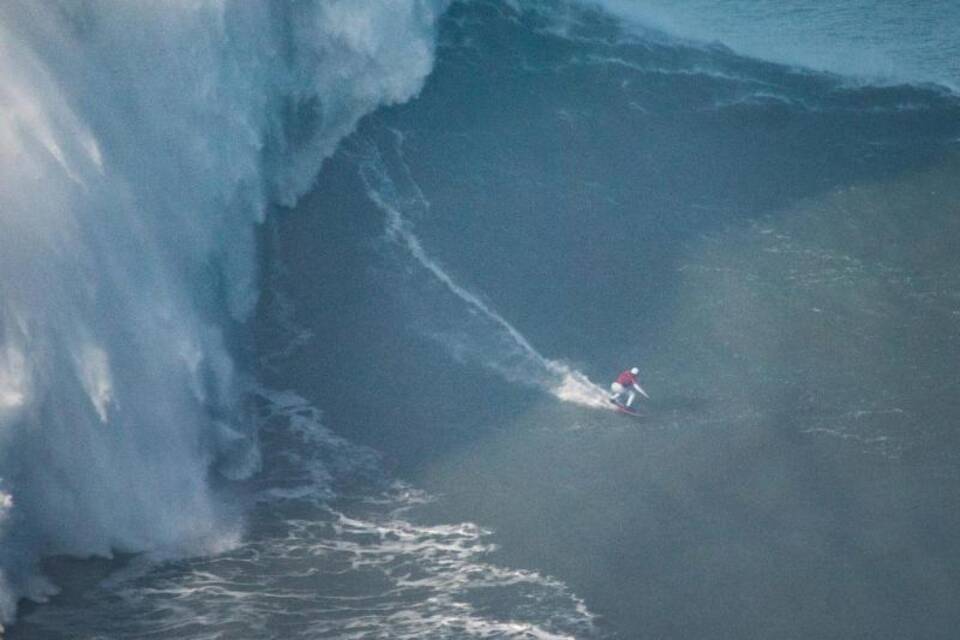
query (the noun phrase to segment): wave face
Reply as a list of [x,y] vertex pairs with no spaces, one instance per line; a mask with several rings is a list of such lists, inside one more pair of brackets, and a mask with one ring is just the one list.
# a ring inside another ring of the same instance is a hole
[[562,401],[594,408],[610,409],[606,393],[583,373],[564,363],[544,357],[522,333],[477,294],[462,285],[426,252],[407,215],[421,217],[430,210],[430,204],[412,176],[403,154],[403,134],[396,130],[389,130],[396,142],[383,150],[370,146],[360,157],[359,166],[368,197],[387,217],[385,238],[402,254],[395,258],[400,265],[416,264],[419,277],[410,273],[408,286],[417,281],[417,304],[434,309],[453,309],[452,313],[426,313],[423,320],[433,320],[429,333],[461,362],[478,362],[509,382],[541,389]]
[[0,517],[4,529],[0,557],[0,621],[12,620],[19,596],[41,599],[54,590],[35,570],[38,554],[108,555],[116,550],[182,554],[216,550],[237,536],[234,520],[218,505],[209,477],[211,466],[233,479],[250,474],[258,465],[256,436],[238,404],[240,377],[230,347],[257,300],[255,229],[270,202],[290,204],[311,184],[321,164],[362,115],[383,104],[406,100],[418,91],[433,62],[433,24],[443,2],[330,2],[284,3],[211,0],[191,3],[57,2],[6,2],[0,9],[0,369]]

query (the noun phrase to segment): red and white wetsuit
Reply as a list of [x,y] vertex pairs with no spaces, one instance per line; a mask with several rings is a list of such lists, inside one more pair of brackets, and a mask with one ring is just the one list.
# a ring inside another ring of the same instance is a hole
[[[616,403],[630,408],[638,392],[646,398],[646,394],[639,385],[637,377],[631,370],[626,370],[619,374],[615,381],[611,385],[611,392],[610,399]],[[624,403],[624,396],[626,396],[626,400]]]

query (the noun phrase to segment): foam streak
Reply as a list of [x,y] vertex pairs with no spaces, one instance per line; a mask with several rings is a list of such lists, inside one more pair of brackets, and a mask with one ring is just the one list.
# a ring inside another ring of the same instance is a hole
[[[481,330],[496,334],[499,348],[492,351],[485,350],[479,355],[481,363],[512,381],[540,387],[562,401],[597,408],[610,409],[605,392],[581,372],[561,362],[546,358],[533,347],[524,335],[480,297],[460,284],[435,260],[428,254],[401,211],[403,199],[378,152],[371,152],[362,162],[361,172],[370,198],[386,215],[386,238],[404,250],[431,278],[465,305],[472,315],[478,315],[487,321]],[[403,162],[400,148],[403,138],[399,132],[394,132],[397,143],[396,153],[403,167],[407,189],[413,194],[410,198],[419,209],[428,210],[429,205]],[[455,353],[464,351],[463,338],[446,337],[454,342],[450,347]]]

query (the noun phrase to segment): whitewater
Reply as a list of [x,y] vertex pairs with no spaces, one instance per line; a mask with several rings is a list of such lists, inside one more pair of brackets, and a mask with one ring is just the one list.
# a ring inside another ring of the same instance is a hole
[[[955,626],[955,417],[958,273],[955,262],[958,142],[957,10],[948,3],[790,3],[453,0],[208,1],[147,3],[12,0],[0,6],[0,621],[11,638],[538,638],[935,636]],[[652,399],[645,423],[611,412],[602,381],[635,364]]]
[[149,551],[161,554],[208,553],[234,545],[240,530],[237,515],[219,504],[207,476],[212,465],[237,478],[252,474],[258,466],[257,436],[239,404],[242,382],[230,347],[257,299],[255,228],[271,203],[292,203],[309,187],[323,161],[362,116],[380,105],[408,99],[418,91],[432,64],[435,22],[444,2],[278,4],[210,1],[189,4],[5,3],[0,12],[0,226],[0,408],[3,544],[0,553],[0,619],[12,621],[19,597],[42,600],[56,589],[36,571],[39,554],[109,555],[115,551]]

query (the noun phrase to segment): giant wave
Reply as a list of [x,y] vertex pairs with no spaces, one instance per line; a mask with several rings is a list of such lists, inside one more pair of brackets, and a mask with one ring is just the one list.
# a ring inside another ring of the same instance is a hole
[[[15,1],[0,7],[0,426],[2,620],[10,621],[21,595],[41,600],[56,589],[37,569],[43,555],[148,551],[147,559],[231,549],[80,590],[63,579],[64,597],[17,625],[24,637],[68,637],[76,631],[217,635],[242,627],[296,638],[328,633],[353,637],[593,637],[592,609],[632,631],[708,633],[768,627],[779,598],[817,592],[824,577],[855,598],[868,572],[817,572],[795,589],[761,563],[744,573],[742,545],[798,564],[848,550],[821,544],[822,529],[798,523],[812,543],[785,557],[778,528],[744,529],[742,523],[766,520],[765,503],[726,492],[734,476],[750,491],[778,480],[775,513],[807,514],[805,474],[790,483],[776,473],[806,460],[777,436],[783,430],[899,456],[920,397],[891,397],[877,337],[894,327],[899,315],[861,303],[888,286],[891,309],[915,294],[931,317],[952,313],[950,286],[915,292],[909,251],[874,261],[855,241],[885,237],[893,247],[910,213],[944,210],[941,219],[918,214],[914,238],[934,239],[954,209],[949,168],[920,183],[904,171],[936,165],[956,151],[956,99],[938,87],[851,87],[845,78],[793,69],[644,30],[565,1],[338,0],[288,3],[201,0],[187,5]],[[635,357],[657,381],[665,417],[656,432],[610,428],[602,414],[552,402],[516,420],[533,402],[515,382],[579,404],[595,405],[600,391],[568,361],[597,376]],[[379,459],[352,441],[404,458],[430,493],[470,484],[448,520],[479,519],[477,525],[428,526],[404,515],[426,495],[379,487]],[[836,350],[859,371],[808,354],[807,343],[837,334],[837,323],[857,329]],[[292,215],[273,216],[276,247],[255,237],[272,204],[290,205],[309,192]],[[489,525],[504,542],[520,572],[487,564]],[[257,493],[242,540],[234,493]],[[339,490],[338,476],[360,484],[367,473],[378,478],[353,495]],[[745,454],[763,445],[767,462],[738,472]],[[297,334],[265,348],[255,341],[276,328]],[[954,339],[951,321],[913,346]],[[723,592],[756,597],[748,611],[716,596]],[[626,2],[590,2],[644,21]],[[640,523],[611,542],[608,522]],[[326,431],[314,401],[351,443]],[[907,187],[890,182],[890,196],[871,185],[904,174]],[[697,467],[675,464],[678,444]],[[634,587],[640,574],[650,577],[648,596]],[[449,455],[466,442],[479,445],[466,456]],[[872,205],[908,202],[907,213]],[[947,350],[939,378],[952,380]],[[705,512],[719,525],[698,530]],[[871,296],[849,297],[866,283]]]

